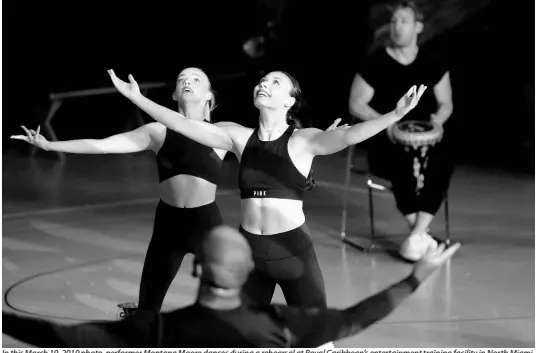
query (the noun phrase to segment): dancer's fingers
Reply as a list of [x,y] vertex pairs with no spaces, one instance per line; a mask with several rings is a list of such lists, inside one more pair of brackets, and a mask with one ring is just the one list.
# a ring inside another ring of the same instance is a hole
[[435,256],[438,256],[442,254],[446,247],[447,246],[443,243],[442,243],[440,244],[439,244],[435,250]]
[[426,86],[422,85],[421,84],[417,91],[416,96],[416,101],[414,102],[418,102],[423,94],[426,88]]
[[420,92],[419,97],[421,97],[426,90],[427,88],[427,86],[423,85],[421,85],[421,94]]
[[29,139],[32,139],[33,135],[31,133],[25,126],[21,126],[26,133]]
[[22,140],[28,142],[28,137],[23,135],[13,135],[10,137],[11,139]]
[[108,72],[110,76],[110,78],[115,86],[117,85],[118,78],[116,76],[113,70],[111,69],[109,70],[108,71]]
[[460,243],[456,243],[450,247],[441,254],[441,259],[444,261],[451,257],[458,251],[462,244]]
[[339,124],[341,120],[339,117],[338,119],[334,119],[336,120],[325,130],[327,131],[331,131],[336,129],[338,124]]

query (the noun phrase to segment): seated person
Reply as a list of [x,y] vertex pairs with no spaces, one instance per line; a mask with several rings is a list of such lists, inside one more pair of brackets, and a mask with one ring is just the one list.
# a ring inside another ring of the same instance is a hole
[[[434,95],[428,94],[409,115],[406,120],[432,121],[442,127],[453,112],[452,93],[448,69],[444,60],[437,55],[417,45],[418,36],[423,28],[423,16],[414,3],[405,2],[392,7],[390,27],[390,39],[387,46],[378,50],[364,61],[356,74],[351,88],[349,106],[351,114],[358,119],[365,121],[377,118],[394,106],[397,98],[401,96],[405,88],[417,84],[425,84]],[[390,140],[392,127],[383,131],[368,141],[368,163],[372,174],[390,180],[398,209],[403,215],[410,229],[409,236],[402,245],[400,252],[403,257],[412,261],[418,261],[429,246],[434,246],[435,241],[428,233],[429,226],[447,194],[454,166],[451,157],[449,142],[450,138],[445,134],[441,141],[428,151],[427,165],[423,175],[423,187],[417,192],[418,181],[415,175],[413,157],[404,151],[404,147]]]

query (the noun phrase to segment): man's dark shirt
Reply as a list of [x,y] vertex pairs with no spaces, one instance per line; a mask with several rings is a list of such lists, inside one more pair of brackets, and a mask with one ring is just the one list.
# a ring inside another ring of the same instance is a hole
[[409,120],[421,120],[426,121],[430,120],[430,115],[436,113],[438,106],[433,90],[435,85],[440,82],[444,75],[449,69],[446,61],[436,53],[420,47],[416,59],[406,66],[398,62],[389,55],[384,48],[378,50],[372,55],[366,58],[358,68],[357,72],[374,90],[374,94],[369,104],[374,110],[381,114],[385,114],[395,109],[398,101],[414,85],[418,87],[423,84],[427,86],[427,90],[414,109],[405,117]]
[[103,322],[64,326],[42,320],[3,313],[3,333],[35,346],[46,348],[61,348],[65,347],[82,348],[273,348],[311,348],[354,335],[390,314],[394,308],[412,293],[419,284],[415,277],[411,276],[345,310],[319,308],[305,309],[276,305],[261,307],[242,306],[232,310],[214,310],[197,304],[164,314],[143,311],[134,316],[118,322]]

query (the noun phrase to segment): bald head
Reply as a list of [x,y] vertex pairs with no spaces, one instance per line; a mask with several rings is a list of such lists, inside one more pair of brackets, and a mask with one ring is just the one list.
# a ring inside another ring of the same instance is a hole
[[223,224],[212,229],[205,235],[196,252],[196,260],[201,267],[201,279],[206,282],[209,282],[222,288],[240,288],[246,281],[254,266],[252,258],[252,254],[250,246],[244,237],[237,230]]

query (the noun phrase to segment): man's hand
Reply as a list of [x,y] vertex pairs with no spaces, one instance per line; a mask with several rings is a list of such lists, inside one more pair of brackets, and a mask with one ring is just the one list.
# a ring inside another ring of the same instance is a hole
[[461,243],[457,243],[445,250],[446,247],[445,244],[441,244],[437,247],[430,247],[426,252],[422,258],[414,265],[413,274],[418,280],[421,283],[441,266],[445,262],[453,256],[457,250],[461,247]]
[[392,131],[393,131],[393,129],[396,125],[397,124],[393,124],[386,128],[386,133],[390,141],[391,142],[395,144],[396,142],[395,138]]

